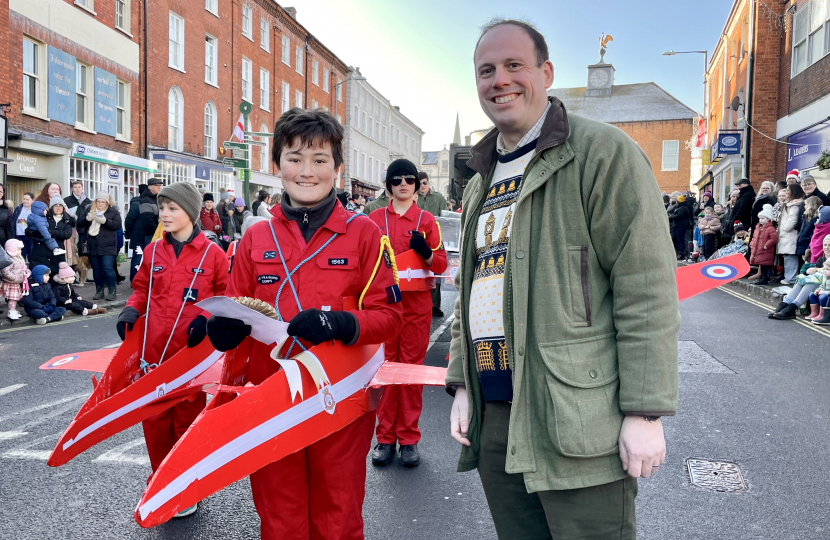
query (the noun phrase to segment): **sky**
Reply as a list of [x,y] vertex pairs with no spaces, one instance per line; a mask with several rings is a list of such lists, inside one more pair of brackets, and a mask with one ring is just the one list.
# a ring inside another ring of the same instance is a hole
[[664,51],[714,50],[732,6],[732,0],[656,1],[585,0],[566,2],[559,0],[475,0],[283,0],[283,5],[296,7],[298,21],[348,65],[358,67],[370,83],[425,132],[421,147],[423,151],[438,150],[451,143],[458,113],[462,137],[472,131],[493,125],[481,110],[476,93],[472,57],[481,26],[493,17],[522,18],[534,23],[546,39],[554,69],[554,88],[586,86],[588,65],[599,62],[599,36],[604,32],[613,36],[604,59],[616,68],[615,85],[653,81],[695,111],[703,111],[703,54],[661,56]]

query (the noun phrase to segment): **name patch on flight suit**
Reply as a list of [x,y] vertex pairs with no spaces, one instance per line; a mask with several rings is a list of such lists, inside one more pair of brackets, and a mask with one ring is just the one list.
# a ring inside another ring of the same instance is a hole
[[163,270],[165,268],[162,266],[156,266],[151,270],[154,272],[159,272]]
[[383,258],[385,263],[388,268],[392,268],[392,264],[390,254],[389,256],[388,250],[384,248],[383,253]]
[[278,283],[280,279],[280,276],[267,274],[265,275],[261,275],[257,276],[257,282],[264,285]]
[[348,265],[348,259],[346,258],[329,258],[328,261],[329,266],[344,266]]
[[387,303],[390,304],[401,302],[402,299],[401,292],[398,285],[393,285],[386,288],[387,298]]
[[263,259],[266,260],[273,259],[274,261],[277,257],[277,252],[275,251],[267,251],[263,253]]
[[206,271],[204,269],[198,268],[192,268],[192,272],[195,274],[202,274]]
[[184,288],[183,290],[182,299],[183,301],[192,302],[197,302],[198,298],[198,289],[194,289]]

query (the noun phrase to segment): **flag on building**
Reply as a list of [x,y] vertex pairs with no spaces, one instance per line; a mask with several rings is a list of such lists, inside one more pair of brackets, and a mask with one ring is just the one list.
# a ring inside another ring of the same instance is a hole
[[705,127],[705,123],[703,118],[699,116],[696,136],[695,147],[700,148],[704,146],[704,141],[706,133]]
[[236,124],[231,137],[232,138],[236,136],[240,143],[244,141],[244,119],[241,113],[240,116]]

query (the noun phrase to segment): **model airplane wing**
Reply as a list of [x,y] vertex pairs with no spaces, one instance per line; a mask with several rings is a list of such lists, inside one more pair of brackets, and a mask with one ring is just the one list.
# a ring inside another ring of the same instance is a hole
[[750,269],[749,265],[743,254],[735,254],[721,259],[684,266],[677,269],[676,278],[679,301],[683,300],[736,280],[746,275]]
[[117,349],[101,349],[97,350],[73,353],[54,357],[39,367],[43,370],[74,370],[104,373],[113,358],[117,354]]

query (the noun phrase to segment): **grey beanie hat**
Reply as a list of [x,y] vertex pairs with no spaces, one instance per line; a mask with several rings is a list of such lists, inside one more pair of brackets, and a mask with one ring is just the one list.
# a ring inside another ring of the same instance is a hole
[[56,205],[60,205],[65,206],[65,202],[64,201],[60,196],[56,194],[50,200],[49,207],[50,209]]
[[160,191],[157,197],[170,199],[181,207],[188,215],[194,224],[198,221],[202,204],[202,196],[194,185],[187,182],[177,182],[163,187]]

